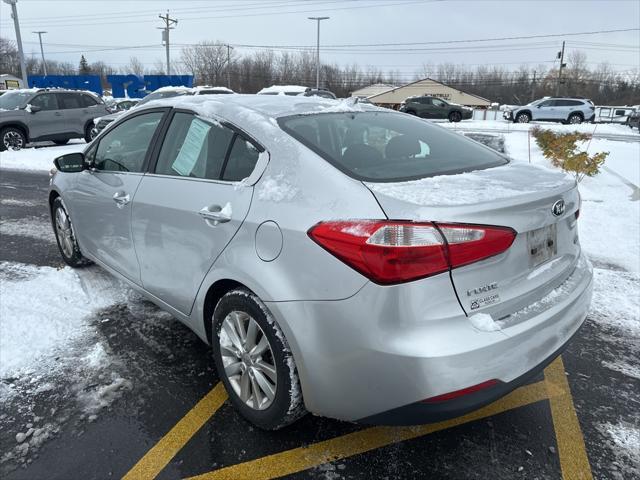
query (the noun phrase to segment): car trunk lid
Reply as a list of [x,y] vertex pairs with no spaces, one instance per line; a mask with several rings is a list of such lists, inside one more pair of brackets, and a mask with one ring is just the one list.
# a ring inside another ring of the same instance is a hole
[[427,221],[439,224],[463,224],[511,227],[517,234],[513,244],[503,253],[478,262],[452,269],[450,275],[462,307],[469,316],[477,312],[489,313],[494,320],[504,320],[512,313],[534,303],[560,284],[569,276],[578,258],[580,250],[576,223],[580,200],[575,181],[561,172],[522,163],[511,163],[504,166],[460,174],[431,177],[415,181],[391,183],[364,183],[372,192],[388,218],[396,220]]

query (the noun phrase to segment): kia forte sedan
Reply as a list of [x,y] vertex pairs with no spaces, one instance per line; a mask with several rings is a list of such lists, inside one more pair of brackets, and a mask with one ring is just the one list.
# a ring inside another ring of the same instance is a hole
[[581,200],[574,180],[560,172],[510,161],[507,157],[464,137],[411,116],[363,104],[304,97],[229,95],[222,101],[206,97],[187,97],[153,102],[126,113],[82,152],[57,157],[49,197],[52,222],[62,257],[73,268],[93,261],[189,326],[212,349],[217,370],[233,405],[252,423],[266,429],[281,428],[308,412],[338,419],[378,424],[418,424],[460,415],[495,400],[522,384],[557,356],[584,321],[591,298],[592,271],[580,248],[577,225]]

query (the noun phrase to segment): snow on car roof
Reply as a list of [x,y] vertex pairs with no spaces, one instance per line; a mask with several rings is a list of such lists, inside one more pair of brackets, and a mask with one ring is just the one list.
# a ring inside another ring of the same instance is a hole
[[194,109],[204,116],[220,114],[220,115],[237,117],[234,113],[250,111],[266,119],[273,119],[293,115],[321,113],[328,113],[374,111],[390,111],[370,104],[358,102],[357,99],[351,98],[336,100],[318,97],[283,96],[275,95],[236,94],[238,95],[210,96],[184,96],[157,100],[149,103],[149,107],[165,105],[180,108]]
[[307,87],[296,85],[275,85],[263,88],[257,93],[258,95],[271,94],[278,94],[282,93],[283,94],[287,92],[292,93],[302,93],[306,91]]

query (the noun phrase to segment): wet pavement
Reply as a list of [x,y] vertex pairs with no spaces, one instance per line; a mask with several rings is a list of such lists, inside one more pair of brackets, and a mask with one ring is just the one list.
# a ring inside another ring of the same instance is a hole
[[[218,478],[250,478],[401,479],[424,478],[455,479],[537,479],[582,478],[629,479],[640,477],[638,457],[620,442],[620,435],[638,435],[640,421],[639,339],[615,324],[609,311],[593,309],[584,326],[562,356],[570,393],[559,393],[548,372],[513,394],[512,401],[499,401],[486,412],[463,423],[446,422],[433,429],[396,429],[362,426],[308,415],[279,432],[264,432],[247,424],[226,401],[219,407],[195,407],[208,394],[220,399],[219,389],[210,394],[218,382],[208,347],[179,322],[132,292],[130,300],[99,311],[88,321],[92,332],[72,347],[79,353],[101,346],[105,367],[86,368],[74,362],[62,363],[61,370],[37,376],[0,379],[1,384],[15,393],[4,400],[0,417],[0,477],[4,479],[90,479],[119,478],[130,472],[129,478]],[[61,268],[62,264],[50,228],[47,206],[48,179],[46,174],[0,171],[0,261]],[[631,284],[638,281],[636,276],[596,264],[602,281],[615,274]],[[81,274],[96,283],[113,281],[94,265]],[[28,427],[41,430],[19,443],[15,435],[28,431]],[[554,365],[555,373],[561,372],[562,363]],[[575,407],[577,423],[569,417]]]

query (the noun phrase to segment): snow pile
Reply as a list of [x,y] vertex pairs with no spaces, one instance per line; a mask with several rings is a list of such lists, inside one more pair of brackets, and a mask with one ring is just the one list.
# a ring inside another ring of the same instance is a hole
[[308,88],[304,86],[294,85],[273,85],[273,86],[262,88],[256,95],[278,95],[295,94],[304,93]]
[[99,309],[127,299],[129,291],[94,268],[75,271],[68,267],[59,270],[49,267],[40,267],[2,262],[0,266],[2,277],[0,285],[0,378],[18,374],[26,368],[30,371],[56,368],[55,356],[72,342],[87,332],[86,317]]
[[493,201],[549,190],[564,189],[570,189],[574,182],[569,176],[561,172],[538,166],[515,162],[503,166],[454,175],[443,175],[405,182],[375,183],[366,182],[366,185],[375,192],[402,201],[422,206],[435,205],[462,205]]
[[490,314],[481,313],[477,313],[470,316],[469,320],[476,329],[487,332],[496,331],[501,330],[501,326],[496,322],[493,319]]
[[258,199],[265,201],[269,201],[277,203],[284,201],[290,201],[294,199],[298,193],[298,189],[286,181],[284,174],[277,174],[279,175],[264,178],[261,182],[258,192]]
[[30,148],[0,152],[0,169],[10,169],[25,170],[44,171],[48,172],[53,166],[53,159],[63,154],[79,152],[83,151],[87,144],[83,141],[78,140],[77,143],[71,143],[64,146],[40,148]]

